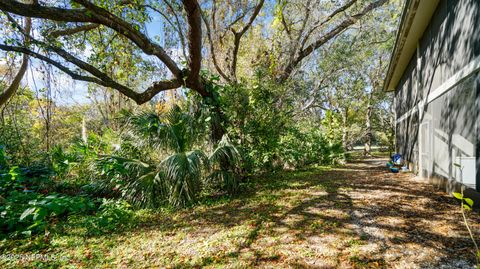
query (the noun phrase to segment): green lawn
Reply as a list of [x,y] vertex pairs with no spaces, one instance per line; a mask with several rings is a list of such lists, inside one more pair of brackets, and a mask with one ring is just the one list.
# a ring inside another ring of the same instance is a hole
[[[175,212],[165,210],[161,212],[143,211],[136,212],[135,227],[99,236],[86,236],[86,231],[80,228],[66,227],[64,233],[51,235],[47,244],[40,238],[29,241],[2,241],[2,254],[22,254],[14,258],[2,257],[0,267],[5,268],[29,267],[42,268],[49,267],[82,268],[141,268],[164,267],[170,268],[205,267],[249,268],[253,267],[276,268],[290,267],[299,268],[337,268],[359,267],[378,268],[404,264],[417,264],[438,262],[433,257],[447,258],[451,256],[471,264],[472,258],[465,249],[462,255],[449,252],[450,245],[470,244],[455,214],[456,206],[454,201],[423,183],[412,183],[412,193],[400,187],[412,178],[408,175],[387,173],[381,168],[363,162],[336,168],[315,168],[294,172],[286,172],[255,178],[246,183],[243,195],[234,199],[218,198],[205,200],[196,207]],[[383,186],[374,187],[378,179],[384,181],[387,187],[381,193]],[[43,261],[32,255],[40,253],[50,255]],[[428,217],[439,210],[446,210],[440,216],[438,212],[435,218]],[[412,231],[426,237],[411,238]],[[419,206],[411,197],[415,197],[422,200]],[[422,251],[427,256],[415,255],[416,251]],[[431,226],[421,221],[431,219]],[[374,196],[387,197],[385,201]],[[398,257],[391,258],[396,252]]]

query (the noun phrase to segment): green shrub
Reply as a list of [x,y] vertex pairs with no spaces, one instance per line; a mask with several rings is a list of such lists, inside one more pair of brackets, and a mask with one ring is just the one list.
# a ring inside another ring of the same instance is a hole
[[[55,184],[51,181],[52,171],[44,166],[35,166],[27,167],[9,166],[5,161],[0,171],[0,228],[3,236],[16,236],[20,234],[30,235],[54,228],[55,223],[69,215],[91,212],[95,207],[93,201],[89,198],[78,196],[69,196],[57,194],[48,194],[48,190]],[[3,152],[0,158],[7,159],[6,155]]]
[[325,136],[321,130],[310,128],[303,130],[299,128],[291,128],[281,138],[279,145],[278,155],[281,160],[291,168],[299,168],[304,166],[316,164],[323,165],[333,165],[345,161],[345,154],[340,142],[334,143],[330,142]]
[[5,147],[1,145],[0,146],[0,171],[1,171],[7,167],[7,163],[8,157],[6,153]]
[[[94,168],[92,178],[105,192],[109,190],[125,200],[130,202],[133,206],[145,208],[157,208],[162,205],[168,204],[174,207],[185,207],[196,202],[207,181],[215,183],[231,194],[237,191],[239,183],[234,172],[241,155],[225,135],[208,157],[197,131],[198,123],[194,116],[175,105],[170,111],[161,115],[151,111],[135,114],[129,116],[125,127],[127,135],[124,140],[127,147],[125,152],[123,143],[115,154],[104,156],[98,159]],[[132,152],[143,152],[137,160],[131,153]],[[131,150],[135,147],[139,150]]]
[[342,133],[338,124],[332,124],[335,120],[333,113],[327,111],[323,117],[329,119],[321,121],[308,119],[301,114],[294,115],[294,111],[301,105],[292,93],[294,88],[301,90],[302,86],[293,81],[280,85],[260,70],[252,80],[225,86],[221,88],[221,102],[228,120],[228,129],[230,137],[238,144],[243,157],[242,172],[246,175],[286,168],[292,169],[315,164],[329,165],[344,162],[345,156],[340,142]]
[[102,199],[102,202],[97,211],[94,215],[84,216],[82,225],[87,229],[87,235],[96,235],[110,232],[114,231],[118,229],[130,227],[134,224],[133,220],[134,214],[132,207],[128,202],[119,200],[109,199]]
[[75,197],[52,194],[47,196],[33,192],[26,192],[12,191],[10,195],[5,198],[0,206],[0,226],[5,235],[9,233],[14,236],[20,233],[28,236],[53,228],[54,223],[61,219],[65,219],[68,215],[92,212],[95,207],[94,202],[85,197]]

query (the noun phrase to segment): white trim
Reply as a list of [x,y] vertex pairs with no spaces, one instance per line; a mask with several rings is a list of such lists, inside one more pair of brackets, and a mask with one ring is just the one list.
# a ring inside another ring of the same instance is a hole
[[408,118],[412,115],[416,113],[418,108],[417,107],[416,105],[415,107],[408,111],[399,118],[398,118],[396,122],[397,124],[407,119]]
[[[432,168],[431,166],[432,162],[430,162],[432,147],[432,138],[431,125],[430,121],[426,121],[421,123],[418,135],[419,137],[418,141],[420,141],[419,146],[419,171],[421,176],[429,179],[431,175]],[[426,172],[426,174],[423,173]]]
[[405,113],[399,118],[398,118],[396,122],[397,124],[403,121],[415,113],[419,110],[423,110],[424,105],[430,103],[451,89],[462,81],[467,77],[473,73],[480,69],[480,56],[473,60],[468,64],[452,76],[441,85],[429,94],[427,98],[419,102],[416,106]]
[[467,65],[451,77],[439,87],[430,94],[429,94],[427,102],[428,103],[432,102],[432,101],[441,96],[441,95],[449,90],[460,82],[465,78],[480,68],[480,56],[473,60]]

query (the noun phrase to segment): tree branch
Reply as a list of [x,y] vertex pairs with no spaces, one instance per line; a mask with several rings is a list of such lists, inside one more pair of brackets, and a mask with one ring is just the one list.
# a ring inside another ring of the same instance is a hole
[[202,18],[206,27],[207,33],[207,37],[209,41],[210,52],[212,57],[212,60],[215,68],[222,78],[223,78],[228,82],[230,82],[231,81],[229,77],[224,73],[217,60],[216,53],[215,55],[215,50],[214,46],[213,39],[209,23],[208,22],[205,15],[202,12]]
[[230,24],[225,27],[226,32],[227,31],[230,30],[233,26],[241,20],[243,20],[250,10],[255,9],[252,7],[250,8],[249,8],[244,12],[235,18]]
[[[14,96],[20,85],[20,83],[24,76],[26,72],[28,65],[29,59],[28,55],[24,54],[23,53],[22,62],[22,63],[18,71],[10,85],[6,88],[6,90],[0,93],[0,108],[4,105]],[[21,29],[28,33],[31,31],[31,18],[26,18],[25,21],[25,29]],[[30,40],[25,35],[24,42],[24,46],[28,46]]]
[[128,38],[147,54],[157,56],[175,76],[179,77],[182,73],[181,71],[171,57],[167,54],[163,48],[149,39],[149,38],[134,27],[133,23],[127,22],[104,9],[93,4],[88,0],[73,0],[82,5],[92,13],[92,17],[99,19],[100,23],[116,31],[120,31],[120,34],[122,34]]
[[181,42],[185,60],[187,57],[185,49],[186,50],[185,38],[182,30],[180,26],[180,21],[179,17],[177,13],[171,4],[170,1],[166,0],[164,0],[164,1],[170,9],[171,9],[176,21],[179,35]]
[[112,29],[128,38],[140,48],[145,54],[157,56],[177,78],[183,74],[177,65],[161,46],[153,42],[145,35],[133,27],[131,23],[127,22],[104,9],[93,4],[87,0],[74,0],[86,8],[82,9],[67,9],[55,7],[44,6],[37,4],[26,4],[11,0],[2,0],[0,3],[0,9],[9,12],[22,16],[47,19],[56,21],[73,22],[87,22],[101,24]]
[[88,24],[73,28],[69,28],[55,31],[48,33],[48,36],[55,38],[62,36],[67,36],[75,34],[80,32],[84,32],[92,30],[100,26],[98,25],[100,24]]
[[[181,83],[177,79],[155,82],[143,92],[139,93],[115,81],[99,70],[89,65],[89,72],[95,77],[82,75],[75,72],[58,62],[48,57],[23,47],[5,45],[0,43],[0,49],[6,51],[13,51],[22,53],[43,61],[56,67],[74,79],[87,82],[91,82],[106,87],[116,89],[121,93],[135,101],[138,104],[142,104],[152,99],[159,92],[180,87]],[[83,69],[82,67],[81,60],[77,59],[70,55],[66,60]],[[87,65],[89,64],[85,63],[83,64]]]
[[302,46],[301,48],[302,50],[304,46],[313,32],[321,27],[330,21],[338,14],[345,11],[350,7],[358,1],[356,0],[351,0],[351,1],[342,6],[334,11],[325,19],[320,23],[311,28],[307,34],[306,35],[302,42]]
[[202,43],[201,10],[199,5],[196,0],[182,0],[185,10],[187,14],[188,30],[188,35],[189,60],[189,67],[190,71],[186,80],[191,85],[203,96],[208,96],[209,94],[205,90],[200,80],[199,74],[201,66],[201,61],[202,57],[201,53]]
[[73,0],[83,6],[83,9],[69,9],[39,5],[38,3],[26,4],[11,0],[1,0],[0,9],[5,11],[14,13],[18,15],[67,22],[79,22],[103,25],[126,37],[140,48],[145,54],[157,56],[176,77],[170,80],[156,82],[143,93],[139,93],[127,87],[116,82],[106,74],[88,63],[81,60],[59,47],[35,40],[36,44],[45,49],[54,53],[83,70],[90,73],[93,77],[79,75],[56,61],[25,48],[14,47],[2,45],[3,50],[15,50],[38,58],[57,67],[76,79],[95,83],[115,89],[140,104],[149,100],[158,92],[183,86],[190,88],[204,97],[211,94],[206,91],[199,74],[201,66],[201,49],[202,35],[200,6],[196,0],[182,0],[187,15],[188,29],[189,70],[180,70],[176,63],[166,53],[163,48],[149,39],[146,35],[139,31],[137,26],[86,0]]
[[326,43],[334,38],[350,26],[355,23],[370,11],[379,7],[386,3],[389,0],[378,0],[368,5],[362,10],[358,13],[345,19],[338,25],[322,36],[314,42],[300,51],[296,57],[291,61],[287,65],[278,79],[281,81],[288,79],[293,71],[301,62],[304,58],[308,56],[314,51]]
[[301,39],[305,30],[307,24],[310,18],[311,12],[310,6],[311,0],[308,0],[305,7],[305,15],[302,21],[302,23],[300,29],[298,33],[297,39],[295,41],[293,49],[290,52],[290,56],[288,62],[292,62],[296,55],[299,48],[301,44]]
[[[151,5],[147,4],[141,4],[137,6],[148,8],[160,14],[168,23],[172,27],[173,27],[178,34],[182,48],[182,52],[184,57],[187,58],[186,48],[185,39],[182,29],[180,26],[180,21],[178,16],[173,7],[169,1],[165,0],[166,5],[171,9],[177,24],[175,25],[167,15],[163,12],[157,8]],[[128,3],[132,3],[129,0]]]
[[237,61],[239,48],[240,46],[240,41],[242,37],[247,31],[251,26],[258,15],[264,3],[264,0],[261,0],[255,8],[253,13],[248,22],[240,31],[241,32],[236,32],[232,27],[232,31],[234,35],[234,46],[232,54],[231,72],[232,79],[235,81],[237,80],[236,75]]
[[92,77],[80,75],[71,70],[60,63],[51,59],[46,56],[42,55],[24,47],[15,46],[11,46],[3,44],[0,44],[0,49],[6,51],[10,51],[23,53],[24,55],[28,55],[43,61],[56,67],[62,71],[66,73],[74,79],[77,80],[81,80],[83,81],[96,83],[104,86],[106,86],[101,84],[102,82],[101,80],[94,77]]
[[283,13],[285,7],[283,7],[282,10],[281,19],[282,25],[283,25],[286,32],[290,40],[292,39],[292,37],[290,27],[287,22]]

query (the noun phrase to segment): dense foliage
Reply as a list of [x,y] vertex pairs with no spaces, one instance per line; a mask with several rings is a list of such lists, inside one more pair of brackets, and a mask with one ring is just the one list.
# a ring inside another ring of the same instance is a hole
[[[128,224],[133,216],[131,206],[138,208],[181,207],[192,205],[200,199],[213,195],[234,195],[241,191],[241,184],[249,175],[281,169],[294,169],[309,165],[338,164],[346,158],[339,138],[331,139],[326,132],[327,128],[314,128],[306,121],[295,122],[291,116],[296,101],[273,82],[267,83],[259,82],[220,86],[214,78],[210,78],[213,90],[217,92],[219,106],[224,110],[223,123],[227,125],[228,134],[219,143],[211,142],[211,122],[216,120],[211,105],[192,96],[177,104],[164,103],[137,111],[125,110],[119,112],[114,118],[116,129],[108,128],[89,130],[87,135],[82,134],[82,126],[77,126],[77,133],[70,136],[70,140],[57,140],[47,149],[29,140],[14,140],[11,135],[17,131],[5,128],[2,137],[1,166],[2,230],[11,236],[30,235],[35,232],[49,234],[51,230],[59,231],[58,223],[68,223],[85,227],[92,233],[100,233]],[[15,122],[27,136],[40,138],[37,130],[26,127],[32,122]],[[26,87],[12,102],[19,102],[32,92]],[[23,147],[28,147],[33,150],[23,152],[14,150]],[[89,119],[88,126],[96,126],[95,119]],[[27,101],[22,109],[33,109]],[[63,132],[63,126],[51,132]],[[34,118],[25,117],[21,120],[32,120],[35,125]],[[9,125],[9,117],[4,121]]]
[[[13,96],[0,106],[0,227],[3,237],[20,238],[38,234],[62,233],[70,229],[84,229],[86,235],[96,235],[134,226],[138,210],[177,209],[196,205],[210,199],[230,199],[244,192],[251,177],[259,174],[298,169],[309,166],[342,165],[353,148],[365,145],[365,154],[371,154],[370,146],[391,147],[393,122],[389,96],[381,91],[381,82],[393,41],[393,26],[398,16],[396,2],[384,6],[385,1],[257,1],[185,1],[53,1],[51,5],[64,10],[65,21],[22,17],[33,8],[44,8],[44,2],[37,6],[25,5],[23,11],[11,10],[12,1],[7,1],[0,15],[0,31],[10,38],[0,38],[0,74],[0,93],[7,89],[18,52],[30,55],[30,75]],[[70,9],[88,10],[72,19]],[[60,16],[46,8],[44,16]],[[161,25],[154,25],[156,14],[162,17]],[[172,73],[172,80],[156,80],[167,76]],[[82,82],[74,83],[66,74]],[[201,7],[201,14],[194,10]]]
[[23,168],[16,166],[10,166],[8,158],[3,148],[0,148],[0,197],[1,201],[0,210],[0,228],[2,232],[2,237],[9,236],[15,237],[20,235],[29,236],[35,233],[43,233],[47,236],[53,231],[58,230],[59,221],[65,221],[74,216],[82,216],[82,223],[91,227],[90,231],[111,231],[119,225],[124,225],[129,215],[129,206],[117,201],[94,198],[86,192],[77,193],[76,195],[60,194],[61,186],[52,179],[53,171],[45,167],[33,167]]

